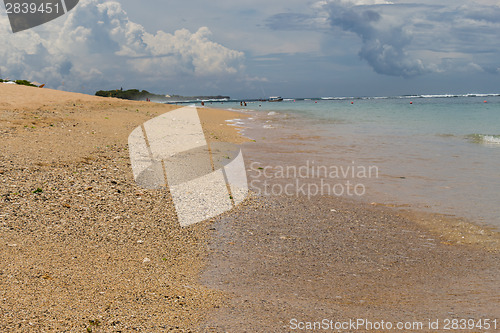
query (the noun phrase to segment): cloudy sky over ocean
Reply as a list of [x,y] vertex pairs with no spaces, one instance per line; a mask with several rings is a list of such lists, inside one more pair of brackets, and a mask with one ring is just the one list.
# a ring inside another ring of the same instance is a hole
[[307,1],[302,0],[206,1],[123,0],[119,1],[81,0],[77,7],[64,16],[37,28],[13,34],[3,4],[0,8],[0,67],[2,77],[21,78],[46,83],[48,87],[94,94],[97,89],[138,88],[155,92],[187,95],[226,94],[236,98],[266,97],[276,95],[293,97],[354,96],[379,96],[411,94],[468,93],[475,92],[500,93],[500,0],[479,0],[473,1],[451,0],[414,1],[406,0],[341,0]]

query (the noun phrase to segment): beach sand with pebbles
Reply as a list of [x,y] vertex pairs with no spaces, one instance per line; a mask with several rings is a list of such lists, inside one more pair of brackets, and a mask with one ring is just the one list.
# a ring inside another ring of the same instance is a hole
[[[127,138],[131,131],[145,121],[177,107],[151,103],[117,100],[51,90],[0,84],[0,332],[51,332],[96,330],[113,332],[148,331],[194,331],[207,311],[221,304],[222,293],[202,286],[197,279],[206,256],[208,222],[183,229],[177,224],[170,196],[165,190],[143,190],[134,183],[127,147]],[[221,140],[237,143],[243,141],[234,127],[226,126],[224,120],[235,116],[227,111],[203,109],[200,113],[208,140],[213,141]]]
[[[171,198],[167,190],[144,190],[134,183],[127,147],[128,134],[140,124],[178,106],[110,99],[45,89],[0,84],[0,332],[283,332],[294,331],[294,323],[365,318],[373,321],[422,322],[424,331],[429,320],[439,320],[443,329],[444,319],[500,319],[500,274],[498,233],[464,221],[334,197],[260,197],[253,194],[239,207],[211,220],[183,228],[177,223]],[[273,152],[263,139],[250,142],[238,134],[237,127],[227,126],[225,120],[244,116],[227,111],[204,108],[199,111],[207,140],[242,144],[246,161],[266,161]]]

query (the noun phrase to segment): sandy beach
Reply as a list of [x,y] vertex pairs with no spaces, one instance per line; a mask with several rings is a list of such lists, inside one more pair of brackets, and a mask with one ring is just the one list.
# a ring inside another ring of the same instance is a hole
[[[2,186],[0,205],[0,314],[0,332],[123,331],[194,331],[208,310],[220,306],[222,293],[204,287],[197,280],[206,255],[208,222],[183,229],[178,225],[168,192],[142,190],[133,180],[127,148],[127,138],[131,131],[145,121],[177,107],[150,103],[132,102],[37,88],[0,84],[0,177]],[[200,112],[208,140],[242,141],[234,127],[226,126],[224,120],[234,115],[229,112],[205,109]]]
[[[213,219],[183,229],[177,223],[171,197],[167,190],[144,190],[134,183],[127,147],[127,136],[140,124],[178,106],[118,100],[52,90],[0,84],[0,252],[0,332],[284,332],[295,331],[293,323],[364,318],[374,321],[423,322],[423,331],[441,331],[446,319],[497,320],[500,329],[500,238],[498,233],[462,220],[396,209],[382,204],[358,202],[336,197],[259,197],[253,194],[240,207]],[[244,116],[229,111],[201,108],[199,112],[207,140],[242,144],[246,161],[265,161],[273,152],[262,138],[252,142],[240,136],[236,127],[226,125],[226,120]],[[427,328],[428,322],[440,320],[440,330]],[[366,331],[346,329],[341,332]]]

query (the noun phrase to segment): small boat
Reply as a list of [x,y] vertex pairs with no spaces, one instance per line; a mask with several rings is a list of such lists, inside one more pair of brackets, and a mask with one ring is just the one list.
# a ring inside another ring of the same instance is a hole
[[283,98],[279,96],[272,96],[274,97],[270,97],[268,101],[271,102],[278,102],[283,101]]

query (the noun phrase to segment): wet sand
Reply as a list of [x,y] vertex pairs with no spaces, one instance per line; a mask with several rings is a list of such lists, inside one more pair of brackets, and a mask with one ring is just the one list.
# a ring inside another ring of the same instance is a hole
[[[247,206],[216,220],[214,233],[218,236],[210,243],[213,251],[211,265],[203,275],[203,280],[209,287],[219,289],[231,295],[231,300],[222,308],[214,312],[202,328],[207,332],[293,332],[293,319],[303,322],[313,322],[325,319],[336,321],[367,319],[373,322],[421,322],[426,326],[429,320],[462,319],[499,319],[500,264],[499,252],[479,246],[458,244],[453,240],[422,227],[393,209],[366,205],[335,197],[316,197],[311,199],[292,197],[263,197],[248,201]],[[355,330],[339,330],[343,332],[363,332],[362,327]]]
[[[500,234],[489,226],[478,225],[459,217],[422,212],[409,205],[393,205],[363,197],[343,198],[327,195],[256,196],[256,192],[265,193],[264,181],[269,181],[268,190],[275,184],[282,190],[286,184],[294,184],[295,178],[265,177],[264,171],[255,168],[270,166],[268,174],[279,171],[279,166],[303,166],[307,160],[317,162],[321,165],[336,165],[335,152],[324,151],[320,137],[306,131],[291,131],[282,123],[273,121],[273,129],[262,129],[267,124],[265,116],[263,122],[244,132],[257,142],[243,144],[243,149],[251,182],[257,179],[254,196],[243,207],[216,220],[213,232],[211,263],[203,275],[203,281],[209,286],[231,295],[231,300],[213,314],[202,327],[205,332],[286,332],[299,331],[297,323],[321,322],[325,319],[342,322],[364,318],[373,322],[408,322],[422,323],[422,329],[413,331],[445,331],[445,319],[500,319]],[[429,321],[440,321],[440,330],[429,329]],[[364,332],[363,327],[338,330],[342,332]],[[319,183],[319,178],[299,179],[306,183]]]

